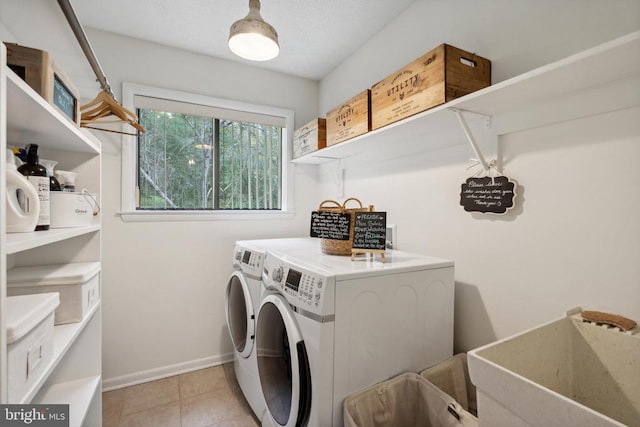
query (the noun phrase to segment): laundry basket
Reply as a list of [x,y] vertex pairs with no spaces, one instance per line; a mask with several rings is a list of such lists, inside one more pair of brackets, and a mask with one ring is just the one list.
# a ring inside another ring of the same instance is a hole
[[477,417],[477,407],[476,388],[471,382],[468,370],[466,353],[459,353],[437,364],[422,371],[420,375],[429,381],[457,402],[467,411]]
[[456,402],[446,394],[419,374],[408,372],[400,375],[351,395],[345,399],[343,407],[344,423],[346,427],[461,427],[477,427],[477,419],[466,411]]
[[[321,241],[321,249],[323,253],[334,255],[351,255],[354,235],[355,223],[355,212],[369,212],[374,210],[373,204],[366,207],[364,207],[359,199],[355,198],[347,198],[342,205],[338,202],[333,200],[324,200],[320,205],[318,209],[319,212],[323,212],[346,213],[350,215],[349,240],[341,240],[322,238]],[[359,207],[347,207],[347,205],[351,200],[358,203]]]

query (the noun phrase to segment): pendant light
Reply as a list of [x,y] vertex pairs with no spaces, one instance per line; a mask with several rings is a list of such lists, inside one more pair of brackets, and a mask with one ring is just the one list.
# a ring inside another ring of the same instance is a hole
[[279,48],[277,32],[271,25],[264,21],[260,14],[260,9],[261,5],[259,0],[249,0],[249,12],[246,17],[233,23],[231,27],[228,42],[229,47],[233,53],[243,58],[256,61],[265,61],[275,58],[279,53]]

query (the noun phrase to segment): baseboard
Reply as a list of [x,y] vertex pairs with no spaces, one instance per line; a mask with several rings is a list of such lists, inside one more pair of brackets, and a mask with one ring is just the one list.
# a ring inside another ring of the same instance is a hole
[[197,370],[219,365],[233,361],[234,357],[234,352],[222,355],[209,357],[158,368],[134,373],[112,378],[103,378],[102,385],[102,392],[109,391],[177,375]]

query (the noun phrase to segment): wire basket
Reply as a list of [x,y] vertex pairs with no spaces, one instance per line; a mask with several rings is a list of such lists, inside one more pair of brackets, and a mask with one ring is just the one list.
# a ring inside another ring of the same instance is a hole
[[[342,205],[338,202],[333,200],[324,200],[320,205],[318,209],[319,212],[347,213],[350,215],[349,240],[341,240],[322,238],[321,241],[321,249],[323,253],[334,255],[351,255],[354,235],[355,223],[355,212],[370,212],[374,210],[373,204],[366,207],[364,207],[359,199],[355,198],[347,198]],[[351,208],[347,208],[347,204],[351,201],[358,202],[359,207]]]

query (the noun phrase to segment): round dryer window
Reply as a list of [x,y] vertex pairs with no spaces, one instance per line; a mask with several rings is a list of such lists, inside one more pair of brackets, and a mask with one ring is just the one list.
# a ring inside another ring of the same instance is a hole
[[260,381],[268,411],[272,418],[281,426],[292,426],[305,425],[310,413],[311,397],[311,381],[308,358],[304,342],[288,304],[277,293],[265,296],[260,308],[256,329],[257,333],[256,338],[258,369]]
[[241,273],[235,271],[228,281],[226,297],[226,313],[228,329],[236,351],[243,357],[248,357],[253,348],[254,330],[254,313],[249,289]]

